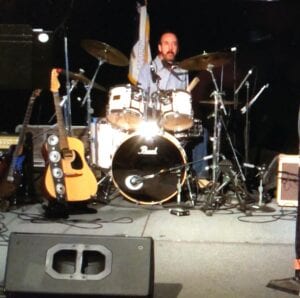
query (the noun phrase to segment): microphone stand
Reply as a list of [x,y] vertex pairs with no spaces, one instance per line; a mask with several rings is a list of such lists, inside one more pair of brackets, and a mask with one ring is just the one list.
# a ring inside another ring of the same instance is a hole
[[72,126],[71,107],[71,100],[70,95],[71,91],[69,74],[69,70],[68,53],[68,42],[67,37],[64,37],[64,48],[65,56],[66,76],[66,87],[67,99],[65,102],[64,107],[65,121],[65,125],[68,132],[68,135],[71,136],[72,132]]
[[259,195],[259,200],[257,205],[253,205],[252,208],[256,210],[258,210],[264,212],[275,212],[275,209],[268,206],[262,202],[263,198],[263,180],[264,174],[266,170],[265,166],[261,166],[263,167],[257,167],[257,168],[259,171],[258,175],[260,181],[258,189]]
[[[245,161],[243,162],[248,163],[249,161],[249,155],[248,151],[249,145],[249,130],[250,126],[249,117],[249,112],[247,109],[246,113],[245,122],[244,141],[245,159],[244,159]],[[249,83],[248,80],[245,84],[246,88],[246,104],[248,107],[249,101]],[[245,176],[247,176],[247,168],[245,168]]]

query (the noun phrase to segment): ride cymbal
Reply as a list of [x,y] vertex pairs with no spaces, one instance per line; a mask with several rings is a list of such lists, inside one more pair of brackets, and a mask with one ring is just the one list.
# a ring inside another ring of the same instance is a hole
[[218,52],[210,53],[203,52],[203,54],[197,55],[179,62],[179,67],[183,68],[184,69],[192,71],[207,70],[208,66],[211,65],[214,67],[218,67],[228,63],[231,59],[231,53]]
[[127,57],[122,53],[118,50],[103,42],[92,40],[86,39],[81,41],[81,46],[91,55],[100,60],[101,59],[106,60],[104,61],[108,63],[117,66],[125,66],[129,65],[129,61]]
[[[76,73],[69,71],[69,75],[70,79],[75,80],[77,80],[81,82],[86,85],[90,84],[91,82],[91,80],[90,80],[82,74],[80,73]],[[107,91],[105,87],[102,86],[95,82],[94,83],[93,88],[106,92]],[[60,73],[66,76],[66,70],[62,69]]]

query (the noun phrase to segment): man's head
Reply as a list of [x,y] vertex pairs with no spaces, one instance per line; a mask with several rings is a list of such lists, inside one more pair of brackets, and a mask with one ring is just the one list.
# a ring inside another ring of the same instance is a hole
[[172,63],[175,59],[176,56],[178,52],[178,41],[177,37],[174,33],[170,32],[167,32],[162,34],[160,40],[158,44],[158,50],[159,54],[158,54],[160,58],[168,62],[168,63]]

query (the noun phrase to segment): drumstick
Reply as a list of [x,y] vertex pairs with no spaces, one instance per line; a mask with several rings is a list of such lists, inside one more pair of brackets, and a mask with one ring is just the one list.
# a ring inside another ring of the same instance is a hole
[[187,85],[186,91],[191,92],[198,83],[199,83],[200,79],[197,77],[195,77],[188,86]]

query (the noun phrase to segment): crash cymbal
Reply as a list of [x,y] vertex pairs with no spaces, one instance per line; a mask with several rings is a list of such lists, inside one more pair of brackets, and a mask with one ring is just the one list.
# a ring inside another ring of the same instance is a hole
[[[90,80],[81,73],[76,73],[69,71],[69,75],[70,79],[75,80],[77,80],[81,82],[86,85],[90,84],[91,80]],[[106,92],[108,90],[102,86],[95,82],[94,83],[93,88]],[[61,74],[66,75],[66,70],[61,70]]]
[[[208,104],[213,105],[215,104],[214,100],[206,100],[204,101],[199,101],[200,104]],[[224,105],[233,105],[234,103],[233,101],[229,101],[223,100]]]
[[231,53],[218,52],[210,53],[202,52],[204,53],[187,59],[186,59],[179,63],[179,66],[184,69],[192,71],[207,70],[208,66],[208,65],[212,65],[214,67],[218,67],[228,63],[230,61],[231,57]]
[[102,59],[106,62],[113,65],[118,66],[126,66],[129,64],[129,60],[126,56],[116,49],[105,43],[99,41],[86,39],[81,41],[81,46],[91,55],[98,59]]

